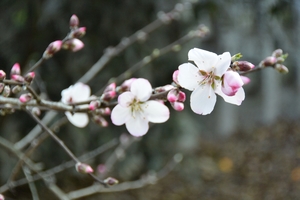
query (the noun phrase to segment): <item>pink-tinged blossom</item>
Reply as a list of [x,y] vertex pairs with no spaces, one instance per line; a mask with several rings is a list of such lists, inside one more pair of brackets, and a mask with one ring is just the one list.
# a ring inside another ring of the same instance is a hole
[[43,54],[43,58],[46,59],[48,59],[52,57],[56,52],[60,51],[61,48],[63,43],[62,42],[61,40],[56,40],[58,41],[51,42],[46,49]]
[[70,19],[70,22],[69,23],[71,28],[77,28],[79,24],[79,18],[74,14],[73,14]]
[[19,101],[22,103],[26,103],[32,99],[32,95],[29,93],[25,93],[27,94],[23,94],[19,97]]
[[182,111],[184,108],[184,103],[176,101],[177,102],[172,102],[170,103],[171,105],[174,109],[174,110],[178,111]]
[[0,70],[0,80],[2,80],[6,78],[6,73],[2,70]]
[[228,96],[234,96],[238,89],[242,87],[244,83],[241,78],[239,74],[237,72],[231,71],[226,71],[224,75],[223,74],[223,79],[222,92]]
[[140,78],[132,82],[130,90],[121,94],[118,98],[118,104],[113,109],[111,115],[111,119],[113,123],[118,126],[125,124],[128,131],[134,136],[142,136],[146,134],[149,128],[149,122],[156,123],[163,123],[169,119],[169,109],[163,104],[157,101],[148,99],[151,97],[152,91],[152,87],[148,80]]
[[12,67],[10,74],[13,75],[20,75],[21,73],[21,71],[19,63],[15,63]]
[[245,85],[249,83],[250,83],[251,79],[248,77],[244,76],[240,76],[244,84]]
[[[223,97],[227,99],[227,95],[224,94],[221,89],[222,87],[222,78],[225,73],[229,69],[231,61],[231,56],[229,52],[226,52],[221,55],[218,55],[214,53],[200,49],[194,48],[189,51],[188,56],[189,61],[193,61],[195,65],[188,63],[183,64],[179,66],[178,83],[179,81],[180,86],[189,90],[192,91],[191,98],[191,108],[195,113],[205,115],[211,113],[214,108],[217,98],[215,93],[217,93]],[[230,103],[239,104],[233,100],[238,99],[235,94],[232,98],[229,98]],[[240,94],[237,89],[236,93]]]
[[177,84],[180,84],[178,82],[178,78],[179,70],[175,70],[173,73],[172,77],[173,81]]
[[[61,93],[62,97],[61,101],[66,104],[71,104],[88,100],[88,99],[90,96],[91,91],[89,86],[79,82],[74,85],[72,85],[68,88],[63,90]],[[86,126],[88,124],[89,120],[88,115],[85,113],[77,113],[65,112],[66,115],[68,119],[73,125],[81,128]]]
[[92,167],[87,164],[83,163],[78,163],[75,165],[76,171],[78,171],[80,173],[85,173],[83,174],[89,173],[93,173],[94,169],[93,171]]

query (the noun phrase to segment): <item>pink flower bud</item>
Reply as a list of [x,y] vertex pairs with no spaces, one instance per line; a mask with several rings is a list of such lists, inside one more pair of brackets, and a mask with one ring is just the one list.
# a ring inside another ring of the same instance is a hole
[[105,179],[104,182],[106,184],[110,186],[112,186],[117,184],[120,182],[116,179],[111,177],[109,177]]
[[94,110],[97,108],[98,108],[98,105],[99,107],[101,103],[99,102],[101,101],[96,101],[98,100],[94,101],[91,101],[89,105],[89,109],[93,111]]
[[243,82],[238,73],[233,71],[226,71],[223,77],[223,81],[222,88],[221,88],[223,93],[229,96],[233,96],[237,92],[239,88],[243,86],[244,83]]
[[174,82],[178,85],[179,85],[178,80],[178,78],[179,70],[175,70],[177,71],[174,71],[172,77]]
[[10,74],[13,75],[20,75],[21,73],[21,71],[19,63],[15,63],[12,67]]
[[265,66],[272,66],[276,64],[277,60],[277,58],[272,56],[270,56],[266,58],[262,61],[262,65]]
[[84,36],[86,32],[86,27],[81,27],[77,29],[75,29],[75,30],[71,32],[70,37],[75,38],[80,38]]
[[49,44],[44,53],[43,54],[43,58],[48,59],[53,56],[56,52],[60,51],[60,50],[62,46],[62,41],[60,40],[56,40],[58,41],[55,41]]
[[282,56],[283,52],[283,50],[281,49],[275,49],[277,50],[273,51],[272,56],[277,57],[275,58]]
[[11,75],[11,79],[18,82],[24,82],[24,78],[20,75],[14,74],[15,75]]
[[70,20],[69,24],[71,28],[77,28],[79,24],[79,20],[77,16],[74,14],[73,14],[70,19]]
[[133,78],[129,79],[123,82],[119,88],[118,87],[118,92],[122,92],[127,91],[130,89],[132,82],[136,80],[136,78]]
[[246,84],[250,83],[251,79],[248,77],[244,76],[240,76],[244,84]]
[[31,111],[34,115],[39,116],[40,116],[41,112],[41,110],[37,107],[33,107]]
[[98,115],[94,115],[93,118],[94,122],[102,127],[107,127],[109,124],[108,123],[102,116]]
[[2,94],[3,97],[8,97],[10,95],[11,91],[10,86],[6,85],[7,86],[4,86]]
[[247,61],[235,61],[234,63],[233,61],[232,68],[238,71],[248,71],[254,68],[256,66],[251,63]]
[[276,64],[274,68],[279,72],[283,74],[285,74],[289,72],[288,68],[284,65],[280,64]]
[[93,171],[92,167],[87,164],[83,163],[78,163],[75,165],[76,171],[78,171],[80,173],[85,173],[83,174],[89,173],[93,173]]
[[84,47],[84,43],[80,40],[76,38],[71,38],[73,39],[70,39],[65,42],[64,42],[62,47],[65,49],[71,50],[71,51],[75,52],[80,50]]
[[35,72],[30,72],[26,74],[24,78],[25,81],[29,83],[31,83],[35,76]]
[[1,194],[0,195],[0,200],[5,200],[4,196]]
[[112,83],[108,85],[105,89],[103,93],[110,92],[111,91],[115,91],[116,87],[116,83]]
[[176,102],[178,101],[171,103],[171,105],[174,109],[174,110],[178,111],[182,111],[184,108],[184,104],[181,102]]
[[111,109],[108,107],[103,108],[99,109],[100,114],[103,115],[110,115],[111,113]]
[[104,174],[107,170],[106,166],[103,164],[99,164],[97,168],[97,170],[100,174]]
[[178,99],[179,94],[178,96],[178,90],[174,89],[170,91],[169,91],[167,96],[167,100],[170,102],[176,102]]
[[0,70],[0,80],[4,80],[6,77],[6,73],[2,70]]
[[116,95],[116,91],[111,91],[107,92],[103,94],[102,93],[101,100],[105,101],[109,101],[115,97]]
[[178,99],[179,102],[184,102],[186,99],[186,94],[184,92],[180,91],[179,90]]
[[23,94],[19,97],[19,101],[22,103],[26,103],[32,99],[32,95],[29,93],[25,93],[27,94]]

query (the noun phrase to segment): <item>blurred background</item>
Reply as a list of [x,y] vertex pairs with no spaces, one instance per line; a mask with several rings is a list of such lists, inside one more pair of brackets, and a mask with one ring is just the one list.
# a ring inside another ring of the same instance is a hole
[[[200,24],[204,24],[210,28],[210,34],[203,39],[195,39],[183,45],[179,52],[172,52],[157,59],[135,73],[133,77],[141,77],[149,79],[153,87],[169,84],[172,80],[172,73],[181,64],[187,61],[187,52],[194,47],[205,49],[220,54],[228,50],[231,54],[242,53],[243,59],[256,65],[276,49],[280,48],[289,55],[285,63],[290,72],[285,76],[270,68],[249,75],[251,82],[245,86],[246,98],[241,106],[230,105],[218,98],[214,112],[207,116],[200,116],[191,112],[187,99],[185,110],[179,113],[172,110],[168,123],[155,125],[140,141],[131,145],[125,155],[114,168],[110,175],[117,178],[120,182],[136,180],[149,170],[160,170],[177,153],[181,153],[184,157],[182,162],[167,176],[155,184],[140,189],[108,194],[97,194],[81,199],[129,199],[202,199],[206,200],[243,199],[247,200],[262,199],[300,199],[300,127],[298,122],[300,118],[300,78],[299,61],[300,49],[300,2],[296,0],[195,0],[182,14],[179,19],[159,28],[144,41],[131,46],[111,61],[89,84],[94,94],[105,85],[110,77],[115,77],[148,55],[156,48],[162,48],[183,36]],[[178,3],[188,3],[184,1],[137,0],[83,1],[55,0],[0,0],[0,7],[0,68],[8,73],[14,63],[18,62],[24,70],[36,62],[50,42],[64,38],[69,30],[69,20],[72,14],[76,14],[79,18],[81,26],[87,26],[87,33],[82,40],[85,44],[84,50],[74,53],[62,50],[37,70],[37,76],[34,85],[44,98],[56,101],[61,100],[60,92],[76,82],[101,56],[107,47],[115,46],[125,37],[129,36],[156,19],[160,11],[169,12]],[[126,132],[125,126],[102,128],[91,122],[87,128],[80,129],[68,124],[61,127],[57,134],[76,155],[80,155],[98,147]],[[0,136],[13,143],[19,142],[36,124],[25,112],[17,111],[11,115],[0,116]],[[48,169],[68,160],[68,156],[49,138],[31,157],[33,161],[40,162]],[[93,181],[75,173],[73,168],[57,175],[58,185],[66,192],[91,185]],[[17,160],[6,151],[0,150],[0,184],[5,184]],[[6,193],[7,199],[32,199],[27,185]],[[42,199],[58,199],[47,188],[42,181],[36,181]],[[95,168],[109,157],[110,151],[91,161],[91,165]],[[62,112],[56,118],[63,117]],[[47,194],[47,198],[42,198],[43,194]],[[191,93],[186,91],[188,98]]]

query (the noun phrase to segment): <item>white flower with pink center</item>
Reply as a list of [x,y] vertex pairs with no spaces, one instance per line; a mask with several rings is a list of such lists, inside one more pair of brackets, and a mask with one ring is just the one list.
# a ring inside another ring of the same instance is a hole
[[191,98],[190,97],[191,104],[191,108],[195,113],[205,115],[211,113],[214,108],[216,101],[216,93],[223,97],[225,101],[234,104],[240,105],[243,100],[245,96],[244,92],[242,88],[243,82],[240,77],[236,72],[226,71],[229,69],[231,61],[231,56],[229,52],[225,52],[221,56],[211,52],[196,48],[189,50],[188,57],[189,61],[193,61],[195,64],[187,63],[183,64],[179,66],[178,81],[182,87],[192,91]]
[[[87,85],[79,82],[74,85],[72,85],[68,88],[63,90],[61,93],[62,98],[61,101],[66,104],[71,104],[80,102],[88,100],[90,96],[91,92],[90,87]],[[68,119],[73,125],[81,128],[86,126],[88,124],[89,120],[88,115],[85,113],[77,113],[65,112],[66,115]]]
[[140,78],[133,81],[131,85],[130,90],[121,94],[118,98],[118,105],[115,106],[112,111],[111,116],[112,123],[119,126],[125,124],[128,131],[134,136],[142,136],[146,134],[149,128],[149,122],[156,123],[162,123],[168,120],[170,115],[168,107],[162,103],[154,100],[148,100],[151,96],[152,92],[152,87],[148,80]]

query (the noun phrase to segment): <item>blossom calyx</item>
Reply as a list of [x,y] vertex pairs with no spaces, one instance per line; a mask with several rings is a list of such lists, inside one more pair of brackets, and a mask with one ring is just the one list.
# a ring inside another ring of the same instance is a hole
[[19,85],[17,85],[12,88],[12,93],[15,94],[20,93],[18,92],[22,91],[22,87]]
[[86,27],[81,27],[77,29],[75,29],[75,30],[71,32],[70,37],[73,38],[80,38],[84,36],[86,32]]
[[11,94],[11,90],[10,86],[6,85],[5,85],[3,89],[2,94],[3,97],[7,97]]
[[93,173],[93,171],[94,171],[90,165],[83,163],[79,163],[81,162],[77,163],[76,163],[75,167],[77,172],[85,174],[89,173]]
[[270,57],[266,57],[262,62],[262,66],[266,67],[269,66],[274,66],[277,62],[277,58],[273,56],[268,56]]

